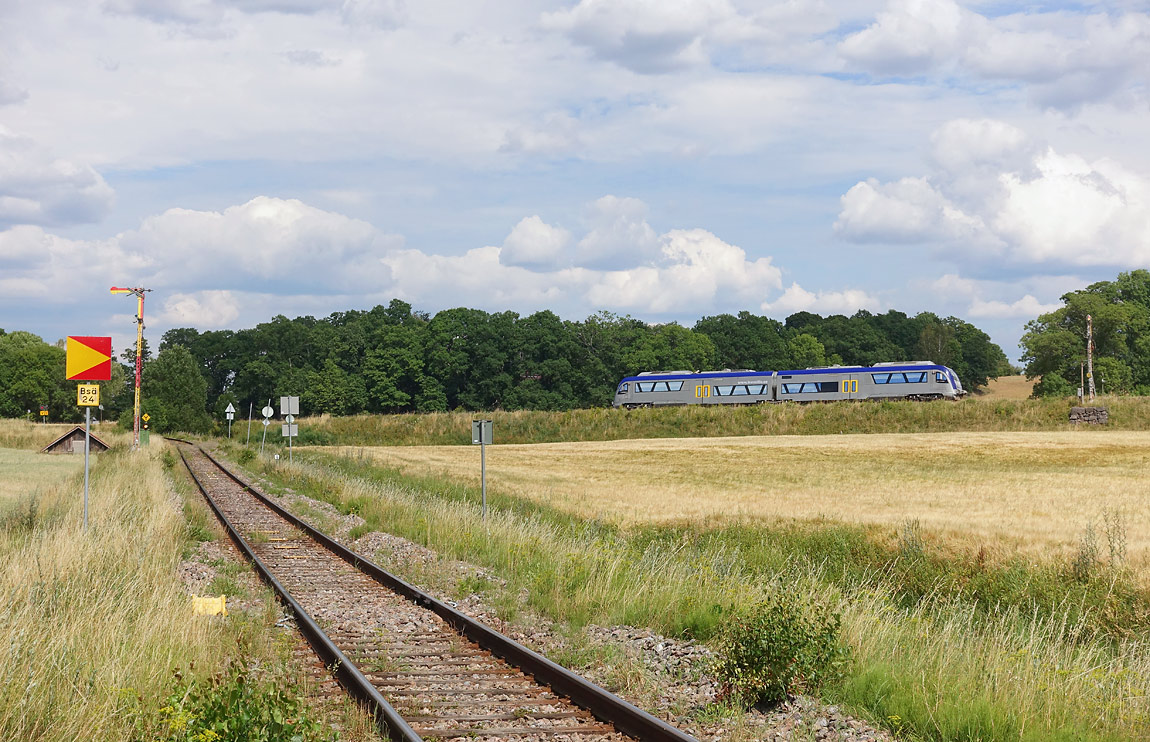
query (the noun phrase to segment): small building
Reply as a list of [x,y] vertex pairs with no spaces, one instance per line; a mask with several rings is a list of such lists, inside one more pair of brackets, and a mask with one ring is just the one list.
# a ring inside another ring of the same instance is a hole
[[[42,453],[59,454],[83,454],[84,450],[85,429],[81,426],[76,426],[42,449]],[[93,434],[90,438],[90,452],[99,452],[108,450],[109,446]]]

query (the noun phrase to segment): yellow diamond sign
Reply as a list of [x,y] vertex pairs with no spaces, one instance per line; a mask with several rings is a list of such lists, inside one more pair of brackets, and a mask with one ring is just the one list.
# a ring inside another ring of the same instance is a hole
[[141,416],[141,418],[144,422],[148,422],[150,419],[150,415],[146,413]]

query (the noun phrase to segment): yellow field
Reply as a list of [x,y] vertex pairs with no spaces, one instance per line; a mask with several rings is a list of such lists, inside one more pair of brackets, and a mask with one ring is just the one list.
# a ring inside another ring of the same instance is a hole
[[[796,436],[642,440],[561,444],[499,445],[487,447],[488,486],[548,503],[575,513],[622,523],[688,521],[713,524],[742,519],[828,519],[893,527],[916,518],[925,529],[961,546],[998,545],[1046,555],[1075,547],[1089,523],[1094,523],[1104,553],[1107,546],[1101,516],[1118,512],[1124,521],[1130,558],[1137,564],[1150,562],[1150,481],[1145,474],[1150,455],[1150,433],[1089,430],[1078,432]],[[430,447],[342,448],[343,454],[368,456],[409,473],[433,474],[478,481],[478,447]]]

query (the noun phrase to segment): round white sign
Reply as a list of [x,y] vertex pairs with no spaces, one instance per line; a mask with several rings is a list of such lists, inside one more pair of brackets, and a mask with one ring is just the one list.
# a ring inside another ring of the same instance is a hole
[[274,413],[274,409],[269,405],[262,408],[261,412],[264,417],[271,417]]

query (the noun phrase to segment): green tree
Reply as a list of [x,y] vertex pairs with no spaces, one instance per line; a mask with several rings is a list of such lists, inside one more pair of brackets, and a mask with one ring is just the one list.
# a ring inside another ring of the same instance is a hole
[[768,370],[785,368],[789,360],[789,349],[783,337],[783,325],[776,320],[742,311],[736,316],[727,314],[705,317],[696,322],[693,331],[706,335],[715,346],[717,366],[735,369]]
[[1113,374],[1113,388],[1119,393],[1150,394],[1150,271],[1138,270],[1119,275],[1116,281],[1102,281],[1061,296],[1063,306],[1028,323],[1021,342],[1025,372],[1029,378],[1041,378],[1034,391],[1036,396],[1072,394],[1077,387],[1081,366],[1086,360],[1086,317],[1090,314],[1093,324],[1095,369],[1105,369]]
[[955,329],[952,325],[939,321],[933,317],[922,328],[916,345],[915,360],[926,360],[953,368],[957,365],[962,356],[962,348],[957,338]]
[[[150,415],[150,427],[160,433],[177,431],[203,434],[212,428],[212,422],[207,412],[207,383],[190,352],[182,346],[174,345],[160,352],[155,359],[144,367],[141,392],[141,409]],[[121,424],[130,427],[132,423],[132,413],[129,408],[121,418]]]
[[310,414],[317,413],[329,413],[335,415],[348,415],[362,411],[367,405],[367,391],[363,375],[347,373],[330,357],[319,371],[309,371],[306,375],[306,383],[300,395],[301,410],[305,407]]
[[815,336],[805,333],[799,333],[791,338],[787,343],[787,348],[789,359],[786,367],[793,369],[801,369],[828,365],[825,349]]
[[39,405],[48,405],[51,421],[73,421],[79,419],[80,414],[75,404],[75,382],[66,382],[65,358],[66,354],[63,348],[48,344],[32,333],[21,331],[0,335],[0,416],[11,417],[27,416],[29,409],[38,420]]

